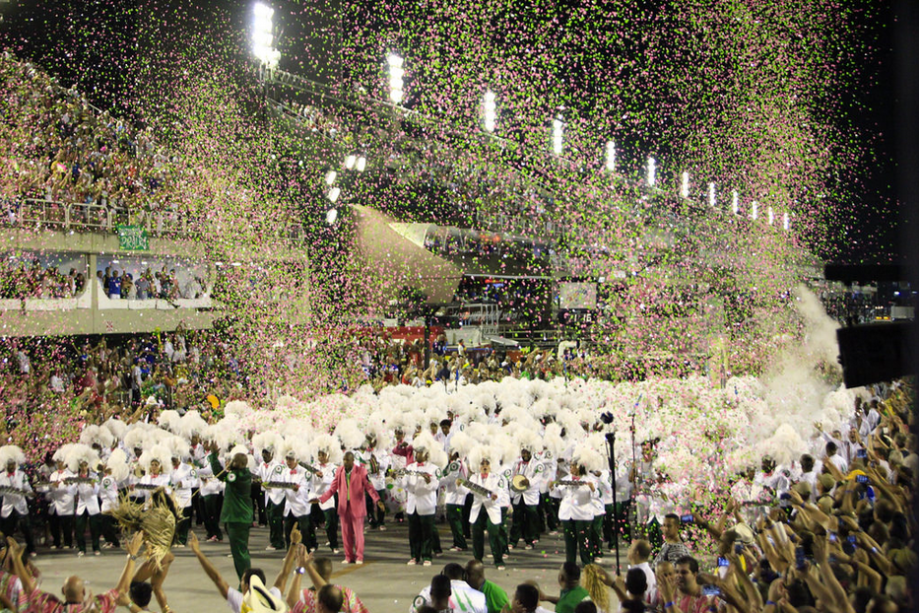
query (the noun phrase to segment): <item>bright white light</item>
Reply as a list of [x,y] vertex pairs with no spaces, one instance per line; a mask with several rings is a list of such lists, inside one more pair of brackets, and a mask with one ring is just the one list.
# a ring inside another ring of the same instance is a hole
[[489,90],[484,93],[484,127],[489,132],[494,132],[496,124],[496,97],[494,93]]
[[330,225],[334,224],[337,219],[338,215],[337,209],[333,208],[326,212],[326,222]]
[[783,216],[783,229],[787,232],[790,228],[790,220],[789,215],[786,211]]
[[253,11],[256,17],[257,18],[268,19],[268,20],[272,19],[275,10],[260,2],[257,2],[253,7]]
[[561,155],[563,150],[563,122],[559,119],[553,119],[553,127],[552,138],[553,150],[556,155]]
[[337,171],[331,170],[326,173],[325,177],[325,181],[330,187],[334,183],[337,177]]
[[606,167],[607,171],[611,172],[615,172],[616,162],[616,149],[614,141],[608,141],[606,148]]
[[680,193],[683,198],[689,198],[690,181],[689,172],[684,171],[681,176],[681,186]]
[[356,169],[358,172],[362,172],[365,170],[366,166],[366,159],[363,155],[357,159],[356,165]]
[[346,157],[344,164],[347,169],[353,169],[356,163],[357,157],[356,155],[352,154]]
[[395,104],[401,103],[404,93],[403,87],[404,87],[403,79],[404,75],[403,64],[403,59],[396,54],[390,54],[387,59],[389,66],[389,75],[390,97],[391,101]]
[[709,199],[709,203],[711,207],[715,207],[717,202],[716,197],[716,190],[715,183],[711,182],[708,185]]
[[768,207],[768,222],[771,227],[774,223],[774,213],[772,207],[770,207],[772,206]]
[[732,211],[735,215],[739,213],[739,206],[738,195],[737,191],[732,191]]
[[241,266],[241,263],[239,262],[232,262],[231,265],[235,267],[237,267]]
[[653,157],[649,157],[647,164],[647,182],[649,187],[654,187],[656,180],[656,161]]
[[758,216],[758,203],[755,201],[752,202],[751,211],[751,218],[752,220],[756,220]]
[[336,187],[332,187],[328,194],[328,198],[332,203],[336,202],[339,197],[340,193],[340,188]]
[[280,52],[273,47],[274,41],[273,31],[274,29],[272,19],[275,10],[262,3],[256,3],[253,7],[254,18],[252,32],[253,53],[257,59],[270,68],[276,67],[280,58]]

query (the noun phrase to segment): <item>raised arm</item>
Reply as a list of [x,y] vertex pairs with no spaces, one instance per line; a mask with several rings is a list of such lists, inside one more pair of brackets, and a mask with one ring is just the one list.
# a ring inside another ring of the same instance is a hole
[[12,558],[13,572],[20,580],[23,586],[23,589],[28,596],[33,593],[37,586],[34,579],[22,563],[22,554],[24,550],[22,546],[17,543],[12,537],[7,537],[8,548],[9,556]]
[[190,547],[207,575],[212,581],[217,588],[222,598],[226,600],[229,588],[229,586],[205,555],[201,552],[199,542],[195,533],[190,532],[188,542]]
[[291,543],[281,569],[273,585],[283,594],[285,590],[287,580],[291,573],[299,550],[302,542],[302,535],[295,524],[291,530],[290,537]]
[[143,536],[142,532],[138,531],[134,535],[126,547],[127,555],[127,559],[122,573],[117,584],[116,589],[119,593],[126,593],[129,589],[131,580],[134,572],[134,565],[137,559],[137,555],[142,547],[143,541]]

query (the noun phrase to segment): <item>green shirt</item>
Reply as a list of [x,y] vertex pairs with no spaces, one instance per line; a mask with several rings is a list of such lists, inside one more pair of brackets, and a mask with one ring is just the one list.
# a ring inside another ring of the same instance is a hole
[[226,484],[222,509],[220,519],[222,523],[232,522],[253,523],[253,512],[251,494],[252,477],[248,468],[237,469],[224,472],[215,454],[211,454],[208,459],[215,475]]
[[504,590],[492,582],[485,580],[480,590],[485,594],[488,613],[499,613],[509,602],[508,596]]
[[556,613],[573,613],[577,605],[581,602],[589,598],[589,592],[583,587],[579,585],[571,590],[561,590],[559,600],[555,608]]

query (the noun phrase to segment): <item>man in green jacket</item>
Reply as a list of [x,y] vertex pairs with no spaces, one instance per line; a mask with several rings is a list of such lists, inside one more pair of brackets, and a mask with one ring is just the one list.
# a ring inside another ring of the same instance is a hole
[[214,474],[226,485],[220,521],[225,524],[236,573],[240,579],[251,566],[248,544],[250,531],[253,520],[253,511],[251,493],[252,476],[248,468],[248,457],[242,453],[236,453],[224,471],[217,456],[217,448],[215,444],[210,447],[208,459]]
[[560,595],[557,597],[546,595],[541,593],[540,600],[549,602],[555,604],[555,609],[556,613],[573,613],[575,608],[581,601],[589,600],[589,593],[584,587],[580,585],[580,568],[576,563],[570,562],[565,562],[559,571],[558,580],[560,588]]

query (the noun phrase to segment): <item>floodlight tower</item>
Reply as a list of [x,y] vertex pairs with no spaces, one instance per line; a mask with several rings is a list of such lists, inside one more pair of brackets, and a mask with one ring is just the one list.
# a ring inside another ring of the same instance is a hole
[[496,125],[496,97],[493,91],[487,90],[484,95],[484,127],[487,132],[492,133],[494,132]]
[[657,166],[656,161],[654,157],[649,157],[647,163],[647,181],[648,187],[653,188],[656,182],[656,176]]
[[553,152],[558,156],[562,155],[563,149],[563,121],[561,117],[553,118],[552,140]]
[[685,199],[689,198],[690,192],[690,176],[688,172],[684,171],[681,176],[681,186],[680,191],[681,197]]
[[404,95],[403,84],[404,71],[403,68],[403,58],[392,52],[387,59],[389,67],[390,89],[390,98],[393,103],[397,105],[401,103]]
[[253,53],[260,62],[270,69],[276,68],[280,58],[280,52],[274,48],[274,30],[273,21],[274,9],[261,2],[257,2],[253,7],[254,18],[252,35]]
[[716,186],[714,182],[710,182],[708,186],[709,190],[709,203],[711,207],[715,208],[717,203],[716,194]]
[[608,141],[606,147],[606,168],[608,172],[615,172],[616,166],[616,146],[614,141]]

